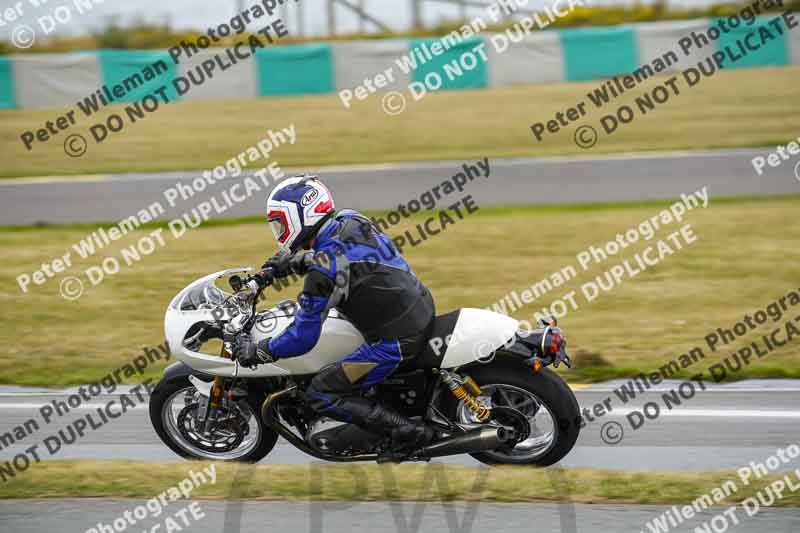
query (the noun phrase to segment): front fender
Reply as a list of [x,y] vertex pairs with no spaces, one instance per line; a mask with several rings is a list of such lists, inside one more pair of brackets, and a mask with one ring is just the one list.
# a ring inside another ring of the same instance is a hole
[[214,376],[200,372],[190,367],[182,362],[178,361],[171,364],[165,368],[162,378],[155,387],[153,392],[157,392],[160,387],[164,387],[167,384],[191,376],[195,376],[202,379],[204,381],[213,380]]
[[[198,371],[189,366],[183,362],[177,361],[166,367],[162,378],[154,388],[151,395],[154,395],[169,384],[178,380],[189,379],[192,375],[204,382],[209,382],[214,380],[216,376]],[[279,387],[273,380],[261,378],[263,379],[250,379],[240,380],[239,383],[245,385],[249,396],[254,405],[259,406],[265,395]],[[227,382],[232,378],[225,378]],[[196,388],[198,387],[193,383]]]

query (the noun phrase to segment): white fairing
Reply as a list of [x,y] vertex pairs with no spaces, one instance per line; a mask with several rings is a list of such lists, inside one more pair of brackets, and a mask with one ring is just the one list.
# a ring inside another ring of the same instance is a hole
[[[301,356],[278,360],[274,363],[269,365],[259,365],[255,370],[240,368],[238,376],[247,377],[264,376],[284,374],[303,374],[316,373],[325,366],[340,360],[353,352],[365,342],[363,336],[349,321],[339,318],[336,310],[331,310],[328,317],[324,322],[319,340],[311,351]],[[278,324],[274,331],[262,332],[255,327],[252,332],[253,339],[257,341],[278,335],[290,325],[293,319],[288,317],[279,317]],[[278,308],[270,310],[276,314],[283,314]]]
[[[335,310],[331,310],[323,325],[320,338],[312,350],[301,356],[279,360],[272,364],[259,365],[254,369],[241,368],[237,362],[214,354],[202,353],[189,349],[184,342],[193,326],[217,323],[221,320],[234,322],[243,316],[231,316],[218,304],[229,294],[215,286],[215,282],[220,278],[253,270],[248,267],[217,272],[194,282],[181,291],[169,305],[165,318],[166,339],[172,356],[198,371],[206,374],[224,376],[253,377],[316,373],[328,364],[335,362],[352,353],[365,342],[360,332],[348,321],[340,317]],[[496,350],[514,339],[519,327],[518,321],[505,315],[481,309],[463,308],[452,333],[447,339],[439,339],[439,347],[445,353],[440,367],[451,368],[489,357]],[[267,317],[259,321],[250,333],[256,342],[268,337],[275,337],[285,330],[294,320],[286,311],[276,307],[258,314]],[[432,348],[437,339],[431,339]]]
[[[168,307],[165,318],[165,334],[172,356],[198,371],[212,375],[250,377],[314,373],[326,365],[337,361],[351,353],[364,342],[362,335],[351,323],[339,317],[335,310],[331,311],[323,326],[320,339],[312,350],[302,356],[280,360],[273,364],[260,365],[254,369],[246,369],[239,366],[237,362],[221,357],[216,354],[206,354],[189,350],[183,342],[189,330],[194,324],[216,320],[211,308],[186,310],[181,309],[183,301],[192,290],[205,286],[219,278],[251,270],[249,269],[233,269],[212,274],[196,281],[181,292]],[[288,327],[293,319],[287,316],[285,311],[275,308],[269,310],[271,318],[253,329],[251,333],[255,341],[276,336]]]
[[450,337],[442,340],[445,350],[441,368],[454,368],[479,359],[487,358],[496,350],[514,339],[519,327],[519,321],[505,315],[482,309],[462,308],[454,329]]

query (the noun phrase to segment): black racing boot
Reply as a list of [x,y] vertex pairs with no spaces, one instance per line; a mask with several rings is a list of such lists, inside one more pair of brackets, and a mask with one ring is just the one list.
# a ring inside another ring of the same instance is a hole
[[[433,440],[435,434],[432,428],[420,421],[414,421],[388,407],[375,403],[362,397],[346,397],[338,399],[335,404],[339,411],[349,413],[351,417],[350,421],[363,428],[378,434],[383,434],[391,439],[390,451],[394,452],[393,457],[383,460],[399,460]],[[335,418],[335,414],[328,410],[325,414]]]
[[379,457],[378,462],[395,461],[402,460],[410,453],[415,451],[433,440],[435,432],[422,421],[414,421],[378,403],[372,410],[366,421],[368,426],[376,429],[389,436],[391,440],[391,447]]

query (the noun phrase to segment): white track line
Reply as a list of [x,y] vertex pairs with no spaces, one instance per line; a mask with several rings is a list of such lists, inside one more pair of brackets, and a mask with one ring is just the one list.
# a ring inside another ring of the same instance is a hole
[[[0,403],[0,411],[6,409],[10,410],[15,409],[35,409],[39,409],[46,405],[53,406],[49,403],[40,404],[28,403]],[[101,409],[105,408],[107,404],[92,403],[90,404],[83,404],[75,408],[69,407],[69,411],[84,410],[92,410],[100,408]],[[149,407],[143,404],[135,404],[135,407],[128,407],[128,409],[141,409]]]
[[[779,392],[783,393],[788,392],[800,392],[800,387],[796,388],[770,388],[766,387],[762,388],[712,388],[707,385],[706,389],[702,391],[702,394],[713,393],[766,393]],[[595,387],[589,384],[589,386],[575,390],[579,393],[584,393],[613,392],[618,389],[603,387]],[[636,390],[636,394],[639,395],[650,393],[660,393],[669,392],[678,387],[681,383],[677,383],[673,388],[654,388],[647,389],[643,392]],[[4,395],[0,394],[0,397]]]
[[[659,416],[687,417],[710,418],[800,418],[800,411],[778,410],[729,410],[707,409],[678,409],[668,410],[662,407]],[[641,409],[621,408],[614,408],[608,412],[609,416],[617,415],[622,416],[635,412],[641,412]]]

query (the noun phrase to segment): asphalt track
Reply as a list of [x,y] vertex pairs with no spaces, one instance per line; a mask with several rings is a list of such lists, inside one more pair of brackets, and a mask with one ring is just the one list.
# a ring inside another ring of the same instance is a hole
[[[646,402],[657,401],[664,407],[662,394],[677,386],[678,382],[662,385],[625,403],[614,394],[615,383],[591,386],[575,392],[581,407],[593,411],[595,406],[610,397],[611,412],[590,422],[582,430],[576,447],[560,464],[564,466],[644,471],[698,471],[718,469],[735,469],[754,461],[762,461],[780,448],[800,441],[800,409],[797,402],[800,384],[790,381],[754,381],[720,386],[709,385],[707,392],[698,389],[694,397],[669,412],[665,407],[661,416],[634,430],[627,418],[632,411],[640,410]],[[51,457],[43,451],[43,460],[74,459],[124,459],[148,461],[181,461],[161,443],[151,427],[146,406],[143,404],[60,450]],[[43,405],[55,401],[65,401],[68,394],[57,392],[16,391],[0,393],[0,434],[5,432],[31,418],[38,420],[40,430],[0,450],[0,462],[11,459],[30,445],[41,442],[75,419],[84,416],[114,398],[99,396],[46,425],[38,411]],[[275,449],[262,462],[276,464],[312,464],[317,462],[281,439]],[[467,455],[441,459],[445,464],[479,465]],[[605,425],[606,432],[620,442],[608,445],[600,434]],[[785,465],[791,470],[799,465]],[[622,437],[616,437],[621,426]]]
[[[797,404],[800,384],[774,381],[714,387],[634,431],[626,416],[650,401],[659,401],[663,391],[651,391],[625,404],[615,396],[613,383],[576,391],[581,406],[591,410],[610,396],[613,411],[586,425],[577,444],[561,466],[651,471],[656,479],[659,471],[696,471],[739,468],[753,461],[762,461],[790,443],[800,443],[800,411]],[[559,158],[491,161],[491,178],[471,182],[454,200],[471,193],[480,206],[497,205],[609,202],[675,198],[708,185],[711,196],[800,194],[800,184],[789,162],[758,177],[749,163],[753,156],[766,154],[767,150],[724,150],[673,154],[612,156],[597,158]],[[440,501],[408,503],[229,503],[204,501],[200,503],[207,517],[187,529],[193,531],[273,531],[346,532],[362,529],[381,532],[454,531],[534,531],[612,533],[647,531],[645,523],[666,510],[660,506],[576,505],[572,517],[563,504],[448,504]],[[0,225],[77,222],[117,221],[156,201],[166,206],[163,191],[179,182],[188,183],[200,173],[94,177],[81,180],[0,180]],[[338,204],[359,209],[387,209],[414,198],[452,176],[465,161],[325,169],[324,177],[336,192]],[[0,501],[0,532],[29,533],[50,531],[83,532],[101,522],[108,523],[141,502],[133,500]],[[133,459],[145,461],[182,461],[159,442],[151,427],[144,405],[43,459]],[[1,463],[114,398],[102,396],[45,426],[37,412],[44,403],[65,399],[69,393],[7,388],[0,390],[0,434],[33,417],[40,421],[42,429],[0,451]],[[769,533],[800,531],[800,509],[766,509],[729,531]],[[263,463],[312,465],[314,460],[281,441]],[[162,218],[176,217],[233,185],[229,178],[167,211]],[[223,215],[237,217],[262,213],[263,197],[250,199]],[[671,531],[689,531],[723,511],[716,508]],[[600,434],[604,427],[625,432],[620,442],[608,445]],[[478,465],[469,456],[441,459],[448,464]],[[143,531],[158,519],[129,530]],[[786,471],[800,466],[788,463]]]
[[[382,533],[477,533],[482,532],[523,533],[636,533],[649,530],[644,525],[665,511],[665,506],[624,506],[590,505],[561,506],[554,504],[492,504],[483,502],[455,503],[434,500],[415,502],[374,502],[364,503],[298,502],[292,503],[199,501],[199,506],[205,517],[198,521],[192,521],[184,531],[218,533],[349,533],[353,531],[366,531]],[[139,500],[105,500],[15,501],[0,502],[0,532],[17,533],[83,533],[101,523],[108,524],[145,501]],[[736,514],[740,524],[727,530],[733,533],[788,533],[800,530],[800,509],[763,509],[750,519],[740,507]],[[188,502],[182,501],[167,507],[159,518],[147,519],[126,531],[149,532],[155,523],[163,524],[155,533],[164,533],[166,517],[183,508]],[[698,526],[720,514],[725,508],[714,508],[704,511],[670,532],[691,532]]]
[[[742,468],[752,461],[763,463],[779,449],[800,442],[800,410],[797,403],[800,382],[770,380],[711,386],[675,409],[633,431],[626,416],[651,401],[663,402],[661,395],[679,383],[666,383],[624,404],[614,392],[616,382],[592,386],[575,391],[581,407],[590,411],[610,397],[611,411],[583,428],[577,445],[559,466],[649,471],[656,480],[660,471],[698,471]],[[668,509],[662,506],[531,504],[450,503],[429,498],[418,502],[397,503],[263,502],[200,502],[205,518],[185,530],[207,532],[275,532],[343,533],[355,530],[405,533],[433,531],[469,533],[473,531],[592,533],[620,533],[649,531],[645,524]],[[27,533],[60,531],[82,533],[102,522],[109,523],[144,500],[0,500],[0,532]],[[159,442],[151,427],[144,404],[60,450],[53,458],[42,452],[44,461],[78,458],[91,459],[133,459],[145,461],[182,461]],[[0,462],[6,461],[116,396],[98,396],[89,403],[44,425],[38,409],[55,400],[65,401],[70,392],[3,387],[0,392],[0,434],[32,417],[39,421],[41,429],[0,452]],[[740,525],[728,530],[734,532],[783,533],[800,530],[800,509],[763,509],[751,519],[739,508]],[[297,464],[313,468],[317,461],[281,441],[262,464]],[[671,531],[690,531],[725,511],[725,507],[711,508]],[[624,432],[621,442],[608,445],[600,434],[605,424],[618,423]],[[446,464],[478,465],[470,457],[442,458]],[[149,519],[129,531],[149,531],[160,519]],[[781,465],[774,473],[800,468],[800,458]],[[189,502],[180,502],[159,517],[162,522]],[[688,504],[699,495],[686,495]]]
[[[479,206],[524,204],[529,205],[633,201],[672,198],[708,186],[711,196],[800,194],[800,181],[794,176],[796,161],[787,161],[777,168],[766,167],[762,176],[756,174],[750,162],[753,157],[768,154],[768,149],[742,149],[650,154],[527,159],[490,160],[491,172],[489,179],[478,178],[467,184],[463,192],[456,192],[442,199],[439,209],[471,194]],[[166,209],[161,218],[174,219],[212,197],[221,198],[221,193],[245,177],[223,179],[186,200],[180,199],[171,207],[163,192],[179,183],[187,184],[202,174],[197,171],[172,173],[95,176],[80,178],[49,178],[0,181],[0,225],[20,225],[38,223],[117,222],[158,201]],[[359,209],[388,209],[415,198],[454,175],[465,162],[473,164],[484,156],[476,153],[474,158],[461,161],[306,169],[319,172],[334,191],[338,206]],[[221,217],[238,217],[263,214],[265,191],[229,209]]]

